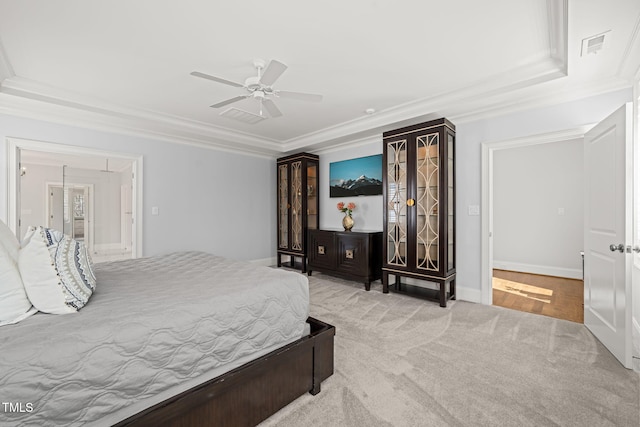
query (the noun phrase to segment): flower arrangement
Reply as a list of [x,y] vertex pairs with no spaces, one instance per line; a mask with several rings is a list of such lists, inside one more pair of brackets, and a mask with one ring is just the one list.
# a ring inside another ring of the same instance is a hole
[[352,212],[355,208],[356,206],[353,202],[349,202],[345,207],[345,202],[339,202],[337,205],[338,210],[345,213],[349,216],[351,216]]

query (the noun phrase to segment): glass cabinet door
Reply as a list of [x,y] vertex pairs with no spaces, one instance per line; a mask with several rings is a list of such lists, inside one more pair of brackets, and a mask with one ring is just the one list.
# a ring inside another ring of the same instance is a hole
[[303,246],[303,226],[302,209],[303,205],[302,182],[302,161],[298,161],[291,163],[291,250],[302,250]]
[[434,271],[438,271],[439,265],[439,253],[438,249],[439,233],[439,170],[439,132],[416,137],[416,144],[416,243],[416,268]]
[[318,208],[317,175],[317,164],[313,163],[309,163],[307,167],[307,227],[310,229],[317,229],[319,224],[318,217]]
[[448,206],[448,214],[446,218],[447,224],[446,228],[447,230],[447,269],[450,270],[455,267],[455,250],[454,211],[455,213],[454,204],[455,197],[454,186],[454,137],[451,133],[447,133],[447,160],[448,180],[447,184]]
[[278,166],[278,221],[279,225],[278,234],[278,248],[288,248],[288,231],[289,225],[288,218],[289,204],[288,200],[289,196],[288,186],[289,188],[288,179],[288,167],[285,163]]
[[407,266],[407,139],[402,139],[389,142],[385,145],[386,155],[387,187],[386,226],[387,264],[398,266]]

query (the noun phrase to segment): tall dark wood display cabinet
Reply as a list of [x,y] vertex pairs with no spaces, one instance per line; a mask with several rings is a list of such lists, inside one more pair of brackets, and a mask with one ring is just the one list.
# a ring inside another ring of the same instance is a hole
[[[277,159],[277,267],[283,266],[282,255],[288,256],[291,261],[285,265],[296,268],[300,266],[302,273],[306,272],[308,251],[307,249],[308,229],[319,229],[319,194],[318,190],[319,176],[319,156],[307,153],[301,153]],[[295,263],[297,259],[301,260],[300,264]]]
[[[442,307],[446,307],[447,300],[455,298],[455,125],[443,118],[383,133],[383,169],[384,225],[383,265],[382,272],[383,292],[388,293],[389,289],[437,300]],[[424,286],[402,283],[401,277],[427,281],[437,285],[437,290]],[[395,276],[395,282],[389,287],[389,275]]]

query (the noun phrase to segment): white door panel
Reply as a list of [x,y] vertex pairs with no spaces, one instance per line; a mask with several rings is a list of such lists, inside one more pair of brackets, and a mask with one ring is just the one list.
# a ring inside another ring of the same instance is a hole
[[590,130],[585,136],[585,232],[584,323],[593,333],[625,367],[631,368],[631,296],[630,255],[625,251],[611,250],[610,246],[621,244],[626,247],[631,242],[631,196],[632,170],[629,158],[631,139],[631,103],[624,106]]

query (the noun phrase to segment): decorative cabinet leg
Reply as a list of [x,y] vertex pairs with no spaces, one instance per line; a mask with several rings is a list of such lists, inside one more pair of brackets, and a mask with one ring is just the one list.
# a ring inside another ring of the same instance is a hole
[[451,298],[452,300],[456,300],[456,290],[455,279],[450,282],[450,292]]
[[303,274],[307,272],[306,257],[303,256],[301,259],[302,264],[301,269],[301,271]]
[[278,253],[277,256],[277,266],[278,268],[282,266],[281,256],[282,255]]
[[366,282],[364,283],[365,285],[365,289],[366,291],[370,291],[370,288],[371,282]]
[[381,279],[383,287],[383,293],[389,293],[389,289],[388,285],[389,279],[389,273],[384,271],[382,273],[382,277]]
[[439,292],[440,306],[442,307],[446,307],[447,303],[446,292],[446,282],[441,282],[439,288]]

